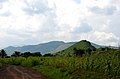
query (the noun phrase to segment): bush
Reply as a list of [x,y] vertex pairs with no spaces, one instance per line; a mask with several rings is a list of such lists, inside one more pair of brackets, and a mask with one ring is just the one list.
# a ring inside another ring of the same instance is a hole
[[26,58],[26,60],[22,61],[21,65],[23,66],[32,67],[40,64],[40,59],[36,57],[30,57]]

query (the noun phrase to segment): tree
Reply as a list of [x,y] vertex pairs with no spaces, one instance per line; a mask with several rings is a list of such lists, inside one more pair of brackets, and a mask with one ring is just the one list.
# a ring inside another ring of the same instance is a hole
[[73,48],[74,54],[75,55],[78,53],[76,48]]
[[54,56],[50,53],[46,53],[48,54],[45,54],[42,56],[46,57],[50,57]]
[[0,52],[2,54],[0,54],[2,57],[3,59],[6,55],[7,57],[7,55],[4,49],[3,48]]
[[15,51],[16,52],[11,55],[12,56],[19,57],[21,54],[21,52]]
[[86,48],[86,53],[91,54],[92,51],[89,47],[87,50]]
[[27,58],[27,57],[31,56],[31,53],[30,52],[26,52],[22,54],[22,56]]
[[16,57],[15,53],[14,53],[10,56],[15,57]]
[[84,50],[80,49],[79,50],[75,48],[74,49],[73,47],[74,53],[76,56],[81,56],[81,58],[84,53],[85,53]]
[[21,52],[15,51],[15,55],[18,56],[22,55],[21,54]]
[[40,52],[35,52],[30,54],[32,54],[32,56],[40,56],[38,57],[42,56]]

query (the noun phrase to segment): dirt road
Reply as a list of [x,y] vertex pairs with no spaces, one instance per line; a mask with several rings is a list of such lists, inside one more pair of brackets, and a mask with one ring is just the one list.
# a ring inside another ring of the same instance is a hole
[[47,79],[44,77],[38,72],[34,70],[29,68],[25,68],[21,66],[9,65],[5,66],[0,72],[0,79]]

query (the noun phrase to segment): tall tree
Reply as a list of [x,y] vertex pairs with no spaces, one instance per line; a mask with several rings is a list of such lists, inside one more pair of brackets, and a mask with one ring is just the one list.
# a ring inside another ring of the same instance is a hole
[[4,49],[2,49],[1,52],[2,59],[3,58],[6,56],[7,56],[7,55]]

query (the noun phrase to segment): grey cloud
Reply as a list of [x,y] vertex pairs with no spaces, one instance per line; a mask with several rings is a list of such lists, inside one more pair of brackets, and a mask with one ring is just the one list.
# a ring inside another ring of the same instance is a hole
[[41,1],[37,0],[39,1],[34,1],[36,2],[32,5],[30,5],[26,0],[25,2],[27,6],[26,8],[23,8],[23,12],[24,11],[28,14],[30,15],[43,13],[49,10],[49,8],[46,1],[41,0],[43,1]]
[[56,30],[57,24],[55,20],[56,18],[55,14],[56,15],[54,12],[47,12],[45,13],[44,14],[46,18],[43,24],[42,23],[42,27],[39,29],[38,34],[45,33],[45,34],[48,33],[54,33]]
[[8,1],[9,0],[0,0],[0,4],[1,3]]
[[40,28],[39,32],[46,33],[50,33],[56,31],[57,24],[56,19],[57,16],[56,15],[55,10],[50,9],[52,10],[48,11],[46,11],[43,16],[47,17],[46,18],[46,19],[43,24],[41,30]]
[[120,15],[114,15],[112,19],[111,17],[111,22],[109,23],[108,28],[109,30],[107,31],[109,31],[120,37]]
[[0,9],[4,8],[3,7],[4,2],[7,2],[9,0],[0,0]]
[[97,6],[93,7],[89,10],[97,14],[101,14],[110,15],[114,14],[114,13],[116,9],[116,7],[114,6],[106,7],[103,9],[102,9]]
[[18,30],[20,29],[15,29],[15,27],[12,27],[11,25],[6,29],[5,30],[8,35],[10,35],[18,37],[27,37],[31,36],[32,32],[27,30],[28,29],[24,29],[20,30],[22,29]]
[[6,16],[6,17],[11,15],[11,13],[10,12],[6,12],[4,13],[0,13],[0,16]]
[[87,23],[83,22],[84,23],[81,23],[79,27],[75,28],[74,32],[72,33],[87,33],[91,31],[92,31],[92,27]]
[[81,0],[73,0],[77,3],[81,3]]

